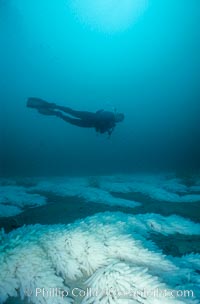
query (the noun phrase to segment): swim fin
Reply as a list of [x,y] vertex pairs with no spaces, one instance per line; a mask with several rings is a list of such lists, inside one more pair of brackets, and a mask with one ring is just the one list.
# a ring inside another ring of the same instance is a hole
[[57,116],[55,115],[59,112],[57,111],[55,111],[51,109],[43,107],[39,108],[38,107],[38,111],[40,114],[52,116],[51,115]]
[[55,104],[54,103],[50,103],[41,99],[32,97],[30,98],[28,98],[27,103],[27,107],[32,108],[40,109],[43,108],[49,108],[53,109],[55,106]]

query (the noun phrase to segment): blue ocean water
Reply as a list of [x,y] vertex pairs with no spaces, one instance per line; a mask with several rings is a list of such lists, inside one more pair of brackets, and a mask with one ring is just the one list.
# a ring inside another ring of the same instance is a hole
[[[199,0],[164,1],[149,1],[147,7],[140,15],[124,28],[124,21],[126,14],[119,18],[119,23],[112,25],[114,29],[110,31],[105,29],[102,15],[97,28],[95,19],[87,23],[74,8],[71,1],[46,1],[0,0],[1,44],[0,55],[1,67],[1,133],[1,171],[3,175],[19,175],[74,174],[131,172],[139,168],[155,167],[176,168],[190,167],[199,169],[199,59],[200,43],[198,26],[199,10]],[[125,114],[125,121],[116,128],[110,140],[103,136],[96,136],[94,130],[87,130],[68,125],[55,117],[46,117],[26,108],[26,101],[29,96],[37,97],[78,110],[95,111],[102,109],[110,111],[114,109]],[[90,1],[83,1],[81,10],[87,17]],[[97,12],[102,9],[97,0]],[[79,7],[81,1],[73,1]],[[107,13],[113,8],[105,7]],[[110,21],[105,18],[105,25]],[[129,5],[127,0],[123,5]]]

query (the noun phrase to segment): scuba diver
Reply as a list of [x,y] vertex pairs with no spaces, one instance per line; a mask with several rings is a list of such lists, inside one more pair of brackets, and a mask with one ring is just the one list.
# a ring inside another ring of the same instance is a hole
[[[50,103],[41,99],[32,97],[27,100],[27,107],[36,109],[40,114],[47,115],[52,115],[58,117],[71,124],[79,127],[86,128],[94,128],[98,134],[108,133],[109,137],[111,135],[117,123],[124,121],[124,114],[120,113],[115,113],[107,111],[101,110],[96,111],[98,112],[77,111],[65,106],[59,106],[54,103]],[[62,114],[64,113],[69,115]]]

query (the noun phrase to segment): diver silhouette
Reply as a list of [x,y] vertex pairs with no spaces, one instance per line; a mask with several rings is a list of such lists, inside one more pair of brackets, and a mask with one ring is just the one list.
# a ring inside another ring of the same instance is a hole
[[[74,110],[68,107],[56,105],[55,103],[50,103],[41,99],[32,97],[27,100],[27,107],[36,109],[40,114],[47,115],[52,115],[58,117],[62,119],[70,124],[80,127],[85,128],[94,128],[98,134],[108,133],[109,137],[111,135],[117,123],[124,121],[124,114],[120,113],[114,113],[109,111],[99,110],[97,112],[79,111]],[[62,114],[66,113],[69,115]]]

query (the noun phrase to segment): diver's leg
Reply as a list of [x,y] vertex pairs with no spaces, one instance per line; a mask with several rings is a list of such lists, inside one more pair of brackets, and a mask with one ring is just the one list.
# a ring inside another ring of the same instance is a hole
[[[40,112],[45,115],[54,115],[52,114],[48,113],[48,109],[56,109],[62,111],[75,117],[78,118],[85,120],[91,120],[95,118],[95,113],[84,111],[77,111],[70,108],[69,107],[59,106],[54,103],[50,103],[39,98],[32,97],[27,99],[27,107],[31,108],[42,109]],[[43,110],[44,108],[44,112]],[[46,110],[46,114],[45,112]]]
[[66,122],[70,123],[70,124],[85,128],[93,128],[94,126],[91,121],[84,121],[80,119],[71,118],[71,117],[65,115],[64,116],[62,112],[53,110],[48,108],[40,108],[38,109],[37,109],[40,114],[50,116],[54,116],[58,117],[62,119]]
[[[58,116],[59,111],[58,113],[58,111],[54,111],[53,109],[46,107],[48,108],[42,107],[37,109],[40,114],[50,116]],[[60,113],[62,114],[61,111]]]
[[56,116],[62,119],[66,122],[70,123],[70,124],[85,128],[93,128],[94,126],[90,121],[86,121],[79,119],[72,118],[68,116],[64,115],[62,115],[64,114],[58,111],[54,111]]
[[77,111],[72,109],[68,107],[62,106],[57,106],[57,105],[53,108],[56,109],[60,110],[68,114],[77,118],[79,118],[85,120],[89,120],[94,119],[95,113],[86,111]]

